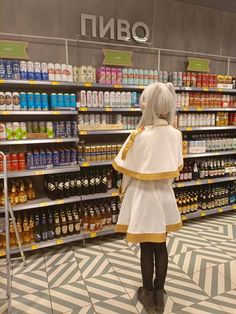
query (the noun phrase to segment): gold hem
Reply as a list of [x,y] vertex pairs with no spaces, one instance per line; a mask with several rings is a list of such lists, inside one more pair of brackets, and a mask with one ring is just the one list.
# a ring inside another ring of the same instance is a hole
[[134,140],[137,135],[143,131],[143,129],[139,128],[135,130],[131,133],[130,138],[123,150],[121,158],[123,159],[121,160],[125,160],[127,154],[129,150],[133,144]]
[[183,167],[184,166],[180,166],[176,171],[169,172],[157,173],[146,174],[140,173],[124,168],[120,166],[114,161],[113,161],[112,165],[115,170],[129,176],[139,180],[154,180],[171,179],[175,178],[179,176],[179,171],[181,171]]

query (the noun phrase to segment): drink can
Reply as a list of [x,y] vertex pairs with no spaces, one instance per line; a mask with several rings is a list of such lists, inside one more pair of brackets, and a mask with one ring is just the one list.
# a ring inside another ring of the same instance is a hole
[[47,81],[49,80],[48,73],[48,67],[47,63],[41,63],[41,72],[42,80]]
[[5,77],[8,79],[12,79],[12,64],[10,60],[6,60],[5,63]]
[[7,122],[6,125],[6,139],[9,140],[13,140],[14,137],[13,128],[12,122]]
[[177,87],[178,85],[178,73],[177,72],[173,72],[172,77],[172,84]]
[[83,125],[84,123],[84,115],[82,114],[78,114],[78,125]]
[[148,70],[144,70],[143,73],[143,85],[146,85],[144,86],[148,85],[148,81],[149,75]]
[[42,110],[47,111],[49,109],[48,104],[48,94],[46,93],[42,93],[41,96],[41,102]]
[[178,72],[177,77],[177,83],[178,87],[182,87],[183,85],[183,73],[182,72]]
[[105,83],[110,85],[111,83],[111,68],[107,67],[106,68],[106,76]]
[[34,72],[35,80],[41,80],[41,66],[40,62],[34,62]]
[[133,107],[137,107],[138,105],[137,92],[132,92],[131,95],[131,106]]
[[40,148],[39,161],[40,167],[45,168],[46,168],[47,162],[46,154],[45,150],[41,149]]
[[125,100],[127,100],[126,96],[126,92],[121,92],[121,98],[120,107],[124,108],[127,107],[127,101]]
[[20,102],[19,93],[17,92],[13,92],[13,110],[18,111],[20,110]]
[[122,69],[120,68],[119,67],[116,71],[116,80],[118,85],[121,85],[122,83]]
[[6,110],[9,111],[13,110],[13,102],[12,93],[10,92],[5,92],[5,100]]
[[71,108],[76,109],[76,94],[72,93],[71,95],[70,93],[70,99],[69,103]]
[[116,68],[112,68],[111,71],[111,84],[114,84],[112,85],[117,84],[117,75]]
[[121,114],[117,114],[116,117],[116,122],[117,124],[121,124],[122,122],[122,115]]
[[40,166],[40,152],[36,149],[34,149],[33,152],[33,164],[34,168],[39,168]]
[[97,106],[98,108],[98,92],[97,91],[93,91],[93,93],[92,97],[93,101],[92,106],[96,108]]
[[5,93],[4,92],[0,92],[0,111],[6,110],[5,97]]
[[104,106],[105,108],[110,107],[110,92],[109,91],[105,91],[104,94]]
[[66,81],[64,82],[68,81],[68,68],[66,64],[62,64],[61,67],[61,77],[62,81]]
[[12,78],[16,80],[20,80],[20,64],[18,60],[13,60],[12,63]]
[[125,67],[122,71],[122,83],[123,85],[127,85],[128,83],[128,69],[126,68]]
[[64,107],[64,95],[62,93],[58,93],[57,98],[58,104],[58,108],[60,108],[60,109]]
[[116,92],[115,96],[116,98],[116,107],[120,107],[121,101],[121,93],[120,92]]
[[66,128],[66,137],[72,137],[72,132],[71,121],[67,121],[65,122]]
[[46,122],[44,121],[39,121],[39,132],[42,133],[46,133],[47,131]]
[[149,70],[148,75],[148,83],[151,84],[154,82],[154,74],[153,70]]
[[95,122],[94,120],[95,125],[100,125],[101,119],[101,118],[100,114],[95,114]]
[[49,166],[53,165],[52,152],[50,149],[47,149],[46,152],[46,162],[47,166]]
[[33,169],[34,164],[34,160],[32,151],[27,151],[26,156],[26,161],[28,170],[29,169]]
[[66,130],[65,121],[60,121],[59,123],[60,137],[61,138],[65,138],[66,136]]
[[27,121],[26,126],[27,124],[27,133],[33,133],[33,125],[32,121]]
[[95,114],[90,114],[89,117],[90,123],[88,124],[93,125],[95,124]]
[[27,139],[27,131],[26,122],[20,122],[20,126],[21,138],[24,139],[22,140]]
[[140,85],[144,85],[144,73],[143,69],[140,69],[138,74],[139,76],[139,80],[138,84]]
[[58,104],[58,95],[56,93],[52,93],[50,99],[51,97],[51,109],[53,109],[57,108]]
[[90,115],[88,114],[84,114],[84,119],[83,117],[84,125],[89,125],[90,123]]
[[77,164],[77,158],[78,158],[77,154],[77,150],[73,148],[71,149],[70,150],[70,162],[73,164]]
[[38,111],[42,109],[41,106],[42,106],[41,103],[41,94],[37,92],[34,94],[34,109]]
[[169,72],[165,71],[163,73],[163,83],[167,83],[168,81],[168,73]]
[[59,158],[59,151],[55,149],[53,149],[52,154],[53,166],[59,166],[60,165]]
[[49,81],[54,81],[55,79],[55,68],[53,63],[48,63],[47,68],[48,66],[48,77]]
[[79,94],[80,96],[80,107],[87,107],[87,94],[85,90],[81,90]]
[[5,64],[3,59],[0,59],[0,78],[5,78],[6,77]]
[[97,72],[98,76],[98,82],[101,84],[105,84],[106,82],[106,69],[105,67],[101,67],[100,70],[99,68]]
[[6,128],[5,123],[0,123],[0,140],[6,140]]
[[70,96],[67,92],[66,94],[63,95],[63,94],[58,94],[58,99],[61,98],[61,95],[63,96],[63,106],[61,107],[66,108],[64,107],[69,108],[70,106]]
[[163,72],[162,71],[158,71],[159,82],[162,82],[163,84]]
[[56,65],[55,63],[55,73],[54,71],[55,75],[55,80],[57,81],[61,81],[62,80],[61,71],[61,65],[57,63]]
[[93,101],[92,95],[92,91],[87,91],[87,107],[90,108],[92,107]]
[[21,129],[20,131],[20,126],[19,122],[14,122],[12,123],[13,131],[13,136],[14,140],[21,140],[22,138]]
[[65,163],[70,164],[71,160],[71,158],[70,153],[71,155],[70,149],[65,148],[64,150],[65,154]]
[[21,80],[27,80],[27,62],[25,61],[20,61],[20,76]]
[[54,137],[54,130],[53,125],[51,121],[47,121],[49,122],[46,122],[47,135],[49,139],[55,138]]
[[98,107],[100,108],[104,107],[104,99],[103,95],[104,95],[102,91],[99,91],[98,94]]
[[39,122],[37,121],[33,121],[32,126],[33,133],[39,133]]
[[[110,106],[113,108],[117,107],[116,100],[116,93],[112,91],[111,93],[110,91]],[[119,106],[120,108],[120,105]]]
[[153,75],[153,80],[154,82],[158,82],[158,71],[156,70],[154,70]]
[[129,85],[133,85],[134,83],[134,73],[133,69],[128,69],[128,83]]
[[59,161],[60,165],[66,164],[65,163],[65,153],[64,149],[59,149]]
[[29,80],[33,80],[35,79],[34,68],[34,63],[32,61],[28,61],[27,64],[27,77]]
[[72,65],[67,65],[67,78],[69,82],[73,82],[73,69]]
[[101,124],[106,124],[106,114],[101,114]]
[[133,77],[134,75],[133,81],[134,85],[138,85],[139,83],[139,70],[138,69],[134,69],[133,72]]
[[28,92],[27,95],[27,109],[32,111],[33,109],[34,111],[34,105],[35,107],[34,100],[34,94],[32,92]]
[[132,105],[131,92],[126,92],[126,105],[129,109]]

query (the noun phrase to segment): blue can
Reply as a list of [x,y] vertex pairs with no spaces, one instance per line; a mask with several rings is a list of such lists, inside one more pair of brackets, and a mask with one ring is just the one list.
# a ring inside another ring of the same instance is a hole
[[34,70],[35,80],[41,80],[41,64],[38,62],[34,62]]
[[27,65],[26,61],[20,61],[20,76],[22,80],[27,80]]
[[64,149],[59,149],[59,159],[60,165],[66,164],[65,163],[65,153]]
[[20,92],[19,99],[20,97],[20,109],[23,110],[27,110],[27,96],[25,92]]
[[41,96],[41,104],[42,110],[47,111],[48,109],[48,97],[47,93],[42,93]]
[[52,153],[53,166],[55,167],[60,165],[59,158],[59,151],[55,149],[54,149]]
[[58,97],[56,93],[52,93],[51,96],[51,109],[53,109],[57,108],[58,101]]
[[66,121],[65,125],[66,123],[66,137],[69,137],[67,138],[72,137],[72,134],[71,121]]
[[29,80],[33,80],[35,79],[34,70],[34,63],[32,61],[28,61],[27,64],[27,77]]
[[76,95],[74,94],[70,94],[70,106],[72,109],[76,109]]
[[65,163],[70,164],[71,160],[71,156],[69,155],[71,155],[70,151],[71,150],[66,148],[65,151]]
[[70,102],[70,95],[66,93],[65,95],[64,93],[64,106],[62,106],[68,108],[71,107]]
[[60,121],[59,124],[60,137],[59,135],[60,138],[65,138],[66,136],[66,131],[65,122],[64,121]]
[[34,151],[33,149],[33,162],[34,168],[39,168],[40,166],[40,155],[39,151],[35,149]]
[[53,164],[53,162],[52,151],[48,149],[46,151],[46,162],[47,166],[52,166]]
[[34,110],[34,104],[35,106],[34,101],[34,94],[32,92],[28,92],[27,95],[27,104],[28,110]]
[[131,95],[131,107],[133,107],[137,106],[138,102],[137,92],[132,92]]
[[33,170],[34,164],[34,160],[32,151],[28,151],[26,155],[27,169],[31,170],[32,168]]
[[77,164],[77,158],[78,158],[77,154],[77,150],[75,149],[70,149],[70,160],[71,164]]
[[20,64],[18,60],[13,60],[12,63],[12,78],[16,80],[20,80]]
[[6,60],[5,63],[5,73],[6,71],[5,77],[8,79],[12,79],[12,64],[10,60]]
[[35,93],[34,96],[34,108],[35,110],[39,110],[43,109],[40,107],[42,107],[41,102],[41,94],[39,93]]
[[4,60],[0,59],[0,78],[5,78],[6,76],[5,65]]
[[77,137],[78,135],[78,128],[77,121],[71,121],[72,137]]
[[47,63],[41,63],[41,68],[42,80],[47,81],[49,80],[48,73]]
[[46,152],[42,149],[40,149],[40,154],[39,158],[40,162],[40,167],[42,168],[46,168],[47,162],[46,156]]
[[54,123],[53,121],[53,126],[54,138],[59,138],[60,136],[60,128],[59,123],[60,122],[56,121]]
[[63,109],[64,105],[64,95],[61,93],[59,93],[58,96],[58,107],[59,109]]

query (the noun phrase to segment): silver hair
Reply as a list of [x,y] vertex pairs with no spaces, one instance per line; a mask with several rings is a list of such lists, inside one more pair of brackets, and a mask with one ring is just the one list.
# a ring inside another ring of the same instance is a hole
[[142,93],[140,98],[140,102],[141,110],[143,107],[143,113],[139,123],[139,128],[148,125],[155,125],[159,119],[164,119],[169,123],[167,124],[173,125],[174,121],[176,105],[176,95],[174,87],[172,83],[162,84],[164,83],[153,83],[146,87]]

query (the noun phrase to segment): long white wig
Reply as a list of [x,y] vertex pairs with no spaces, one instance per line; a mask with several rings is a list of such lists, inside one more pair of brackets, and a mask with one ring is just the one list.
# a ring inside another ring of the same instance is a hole
[[173,125],[174,121],[176,104],[176,96],[174,87],[172,83],[162,84],[164,83],[153,83],[146,87],[142,93],[140,99],[140,106],[143,113],[139,123],[139,128],[148,125],[155,125],[159,119],[164,119],[169,123],[167,124]]

